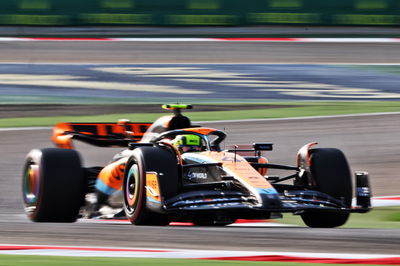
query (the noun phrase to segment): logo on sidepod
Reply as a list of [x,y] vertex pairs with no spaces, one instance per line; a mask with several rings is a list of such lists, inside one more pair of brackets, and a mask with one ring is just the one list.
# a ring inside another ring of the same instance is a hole
[[187,175],[187,176],[190,180],[195,179],[207,179],[208,175],[207,177],[207,173],[199,173],[189,172]]

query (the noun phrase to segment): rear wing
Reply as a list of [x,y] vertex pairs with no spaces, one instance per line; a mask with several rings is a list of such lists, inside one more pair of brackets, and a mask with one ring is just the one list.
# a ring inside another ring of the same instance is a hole
[[56,124],[53,130],[52,140],[56,146],[60,148],[71,149],[73,148],[72,141],[73,139],[82,141],[89,144],[101,147],[127,147],[129,143],[140,141],[146,131],[153,123],[134,123],[126,122],[124,123],[60,123]]

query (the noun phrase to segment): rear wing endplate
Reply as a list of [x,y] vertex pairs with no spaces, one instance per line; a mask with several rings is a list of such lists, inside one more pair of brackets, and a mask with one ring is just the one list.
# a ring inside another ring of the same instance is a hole
[[140,141],[144,134],[151,125],[153,123],[75,123],[57,123],[53,130],[52,140],[56,146],[60,148],[71,149],[73,148],[72,141],[73,139],[82,141],[89,144],[101,147],[128,147],[128,143],[134,143]]

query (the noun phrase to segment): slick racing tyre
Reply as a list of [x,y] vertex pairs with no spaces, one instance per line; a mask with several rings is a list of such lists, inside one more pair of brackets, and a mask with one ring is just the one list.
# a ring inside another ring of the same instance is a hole
[[[166,215],[149,209],[146,202],[151,199],[147,197],[146,180],[146,173],[151,172],[161,175],[159,185],[161,193],[160,197],[169,197],[177,194],[178,189],[179,175],[176,158],[171,152],[163,148],[157,147],[144,147],[135,149],[134,153],[130,158],[125,169],[123,187],[124,209],[127,216],[131,223],[137,225],[168,225],[170,221]],[[161,201],[159,205],[161,208]]]
[[32,150],[27,156],[23,174],[22,190],[25,210],[28,216],[32,221],[39,222],[74,222],[77,218],[79,211],[84,199],[85,183],[84,173],[78,152],[72,150],[53,148],[38,150]]
[[[339,200],[343,201],[345,207],[350,207],[352,199],[352,177],[349,165],[344,155],[340,150],[332,148],[323,148],[321,149],[314,149],[310,150],[311,170],[314,186],[312,189],[325,193]],[[326,212],[308,211],[301,215],[302,218],[305,224],[310,227],[319,227],[328,228],[341,226],[346,222],[350,213]]]

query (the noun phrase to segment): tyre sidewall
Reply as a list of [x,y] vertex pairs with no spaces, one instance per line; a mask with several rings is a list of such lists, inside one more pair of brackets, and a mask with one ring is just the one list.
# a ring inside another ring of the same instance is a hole
[[23,175],[26,175],[29,168],[33,165],[37,165],[37,170],[35,178],[35,182],[38,182],[37,189],[36,197],[34,206],[31,206],[31,208],[29,211],[27,207],[25,176],[22,185],[22,190],[24,202],[24,207],[27,215],[30,220],[35,221],[40,221],[40,215],[43,208],[41,203],[43,202],[42,196],[43,194],[43,186],[44,180],[42,172],[42,151],[37,149],[36,149],[29,152],[27,156],[23,171]]
[[[145,188],[146,180],[144,164],[143,160],[143,156],[139,149],[137,149],[127,162],[126,170],[124,176],[123,189],[124,197],[123,195],[124,201],[124,209],[127,216],[131,223],[136,224],[140,223],[141,217],[145,207]],[[133,205],[129,202],[128,197],[129,199],[128,190],[128,184],[130,177],[129,175],[131,170],[134,165],[138,166],[137,167],[139,177],[137,179],[138,184],[136,184],[137,188],[137,195],[133,195],[137,198]]]

